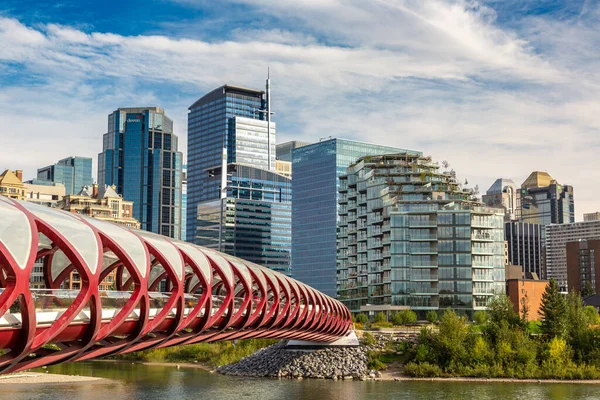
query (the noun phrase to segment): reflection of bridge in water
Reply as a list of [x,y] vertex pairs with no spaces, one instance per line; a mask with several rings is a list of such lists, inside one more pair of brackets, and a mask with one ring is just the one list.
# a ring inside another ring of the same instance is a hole
[[[53,363],[84,360],[107,355],[175,345],[211,341],[265,337],[330,342],[346,335],[351,327],[350,313],[341,303],[297,281],[255,264],[191,244],[77,215],[0,197],[0,347],[6,352],[0,359],[0,373],[12,372]],[[42,265],[43,289],[30,289],[30,278],[35,264]],[[65,289],[74,272],[80,276],[81,288]],[[99,290],[113,277],[115,290]]]

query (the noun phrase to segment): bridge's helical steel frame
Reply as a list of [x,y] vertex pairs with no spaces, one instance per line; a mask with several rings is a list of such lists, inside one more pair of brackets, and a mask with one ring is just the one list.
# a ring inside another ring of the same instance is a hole
[[[0,326],[0,346],[6,353],[0,357],[0,373],[8,373],[55,363],[82,360],[157,347],[246,338],[271,338],[296,339],[323,342],[333,341],[348,334],[351,328],[351,313],[341,303],[293,279],[255,264],[208,249],[161,236],[58,210],[0,197],[0,285],[3,289],[0,295],[0,318],[13,313],[13,319],[20,316],[20,322],[11,327]],[[47,289],[59,289],[74,271],[81,278],[81,287],[75,299],[57,314],[56,319],[44,326],[37,320],[36,307],[30,286],[30,279],[36,260],[43,263],[43,279]],[[104,316],[99,285],[110,272],[116,272],[116,290],[132,293],[123,306],[108,319]],[[156,292],[161,281],[166,282],[168,299],[157,308],[150,292]],[[196,302],[186,303],[194,292]]]

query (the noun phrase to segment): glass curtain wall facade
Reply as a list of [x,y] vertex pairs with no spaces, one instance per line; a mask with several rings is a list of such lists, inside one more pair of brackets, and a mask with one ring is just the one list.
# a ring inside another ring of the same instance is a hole
[[173,123],[160,108],[120,108],[108,116],[108,131],[103,138],[103,152],[99,154],[98,173],[98,182],[100,187],[115,185],[117,193],[127,200],[133,202],[133,217],[141,223],[141,229],[179,239],[181,232],[182,153],[178,151],[178,138],[173,132]]
[[508,258],[510,264],[521,266],[526,278],[531,277],[534,273],[540,279],[543,271],[541,263],[542,255],[542,226],[538,224],[525,223],[517,221],[512,221],[505,224],[505,237],[508,247]]
[[182,197],[181,204],[181,219],[182,217],[181,226],[181,234],[180,239],[185,240],[187,236],[186,231],[187,226],[186,222],[187,214],[187,165],[183,163],[182,168],[182,182],[181,199]]
[[560,185],[551,176],[544,172],[533,172],[521,186],[521,220],[524,222],[539,224],[543,226],[547,226],[551,224],[559,224],[575,222],[574,204],[573,187],[568,185]]
[[65,187],[65,191],[66,195],[72,195],[78,193],[83,186],[93,185],[92,166],[92,158],[80,157],[70,157],[60,160],[55,164],[37,170],[37,181],[44,181],[56,183],[62,183]]
[[265,92],[229,85],[224,85],[203,96],[189,108],[188,121],[188,197],[186,241],[196,242],[198,213],[200,204],[217,200],[221,197],[221,172],[224,149],[226,149],[226,163],[243,163],[260,168],[271,169],[275,161],[275,123],[271,121],[271,166],[268,166],[267,125],[265,113],[260,111],[265,109]]
[[461,188],[452,172],[439,172],[439,166],[428,157],[405,153],[365,157],[349,168],[347,174],[340,177],[339,198],[340,213],[337,276],[339,299],[353,312],[361,312],[361,306],[372,305],[409,306],[423,318],[428,310],[450,308],[472,317],[473,311],[486,308],[488,302],[496,293],[505,291],[504,233],[504,210],[487,208],[473,197],[471,190]]
[[228,181],[226,191],[226,198],[200,204],[198,208],[198,226],[197,241],[199,245],[215,249],[270,268],[287,275],[291,273],[291,179],[274,172],[239,164],[228,164]]
[[397,148],[335,138],[293,149],[292,154],[293,187],[292,216],[292,263],[293,277],[330,296],[336,296],[336,262],[339,176],[345,174],[348,166],[363,156],[402,152],[421,155],[421,153]]

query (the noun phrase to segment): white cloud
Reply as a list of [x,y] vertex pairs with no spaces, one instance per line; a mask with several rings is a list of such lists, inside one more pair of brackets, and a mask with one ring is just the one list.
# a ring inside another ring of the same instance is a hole
[[[483,192],[498,176],[511,177],[519,184],[534,169],[546,170],[562,183],[575,185],[577,213],[596,210],[598,192],[588,183],[600,177],[593,159],[598,145],[600,102],[596,99],[599,79],[595,50],[600,39],[594,30],[600,16],[590,8],[578,22],[556,24],[533,18],[519,33],[499,27],[493,9],[468,1],[335,0],[305,1],[282,0],[275,2],[260,0],[247,3],[283,23],[279,26],[236,28],[225,41],[207,41],[159,36],[123,36],[108,32],[87,32],[59,25],[28,27],[18,21],[0,17],[0,60],[12,68],[0,78],[9,84],[0,94],[0,122],[4,128],[0,167],[23,168],[31,178],[36,168],[73,154],[96,157],[101,148],[101,135],[106,131],[106,115],[120,106],[157,105],[167,108],[185,152],[186,109],[199,95],[226,82],[260,87],[270,66],[280,140],[303,139],[313,140],[331,135],[418,149],[439,159],[447,159],[462,177],[479,184]],[[11,78],[21,80],[10,85]]]

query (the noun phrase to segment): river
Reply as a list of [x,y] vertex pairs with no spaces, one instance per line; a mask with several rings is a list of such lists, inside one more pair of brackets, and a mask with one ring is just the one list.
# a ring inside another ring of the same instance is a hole
[[178,369],[173,366],[164,366],[103,362],[83,362],[48,367],[49,372],[54,373],[111,378],[111,382],[93,383],[73,383],[37,385],[27,385],[23,384],[2,386],[0,398],[15,400],[29,399],[51,400],[55,399],[118,400],[122,399],[165,400],[207,399],[214,400],[228,399],[344,400],[367,399],[371,400],[406,399],[471,399],[475,400],[502,399],[568,399],[572,400],[593,399],[600,397],[600,386],[587,384],[549,384],[437,382],[394,382],[310,380],[283,380],[231,377],[213,374],[194,368],[184,368]]

